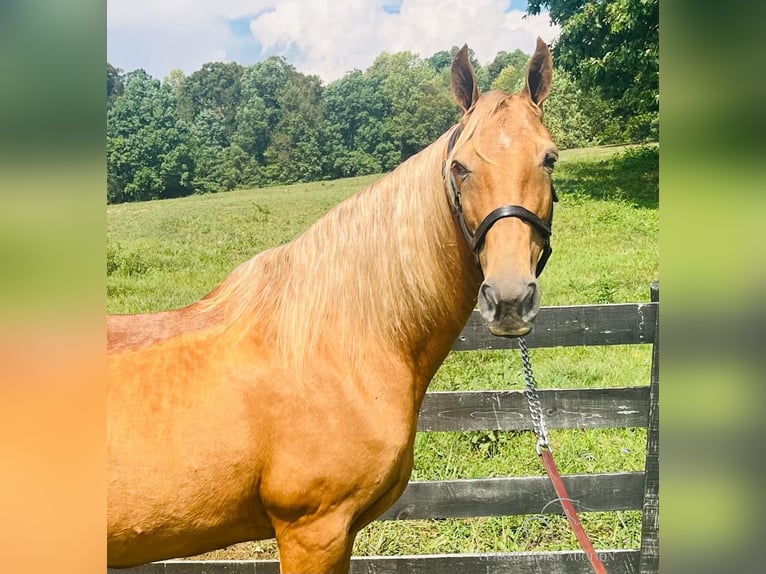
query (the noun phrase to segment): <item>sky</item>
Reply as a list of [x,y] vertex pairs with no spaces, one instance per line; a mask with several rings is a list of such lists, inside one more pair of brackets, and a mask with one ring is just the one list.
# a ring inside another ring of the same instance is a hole
[[550,24],[547,14],[524,17],[527,0],[107,0],[107,60],[125,72],[142,68],[155,78],[164,79],[172,69],[182,69],[187,75],[201,68],[204,63],[218,61],[250,65],[274,55],[283,56],[303,74],[317,74],[327,84],[355,69],[366,70],[381,52],[411,51],[425,58],[439,51],[467,43],[481,64],[488,64],[499,50],[533,52],[537,35],[550,44],[560,30]]

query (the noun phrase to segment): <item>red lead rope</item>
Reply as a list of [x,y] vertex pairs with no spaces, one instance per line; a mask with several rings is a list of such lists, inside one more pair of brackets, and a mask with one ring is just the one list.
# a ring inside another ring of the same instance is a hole
[[577,539],[589,560],[596,574],[608,574],[606,569],[593,546],[584,529],[575,510],[549,448],[541,448],[540,454],[543,465],[553,485],[554,489]]
[[523,369],[526,382],[526,392],[533,428],[538,437],[537,451],[540,456],[544,467],[549,477],[566,516],[581,546],[592,566],[596,574],[608,574],[605,567],[584,530],[555,463],[548,441],[542,409],[537,391],[528,350],[524,338],[520,337],[518,342],[521,352]]

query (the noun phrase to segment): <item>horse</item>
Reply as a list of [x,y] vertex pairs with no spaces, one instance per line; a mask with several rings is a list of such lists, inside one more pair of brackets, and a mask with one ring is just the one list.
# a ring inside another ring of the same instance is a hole
[[527,67],[524,88],[516,95],[494,90],[481,95],[464,45],[451,64],[451,90],[462,114],[458,124],[374,184],[336,205],[302,235],[288,243],[260,253],[238,267],[206,296],[184,308],[151,314],[109,316],[107,323],[107,566],[121,568],[164,559],[194,555],[240,542],[276,537],[282,573],[347,573],[355,534],[390,507],[405,489],[413,466],[413,447],[419,411],[427,386],[477,305],[491,334],[515,338],[530,332],[541,300],[536,278],[550,253],[549,241],[554,195],[550,177],[558,152],[542,120],[542,106],[551,90],[553,59],[540,38]]

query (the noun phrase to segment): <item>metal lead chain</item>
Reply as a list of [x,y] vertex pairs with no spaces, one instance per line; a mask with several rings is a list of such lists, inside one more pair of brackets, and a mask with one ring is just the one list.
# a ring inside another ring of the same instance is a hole
[[530,411],[530,415],[535,433],[538,436],[537,449],[539,455],[542,449],[550,449],[547,433],[537,390],[537,386],[532,369],[531,363],[527,346],[523,337],[519,337],[518,341],[521,352],[523,370],[526,383],[525,388],[525,392]]

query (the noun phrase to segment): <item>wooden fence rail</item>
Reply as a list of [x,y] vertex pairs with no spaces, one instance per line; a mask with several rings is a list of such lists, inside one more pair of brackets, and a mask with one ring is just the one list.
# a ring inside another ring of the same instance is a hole
[[[352,557],[350,574],[416,574],[424,572],[439,574],[592,574],[592,568],[582,552],[569,551],[541,552],[423,555],[386,557]],[[111,573],[172,574],[279,574],[279,563],[275,560],[247,561],[215,561],[201,562],[177,560],[169,560],[126,570],[110,570]],[[608,550],[598,553],[610,574],[633,574],[638,572],[639,550]]]
[[[548,429],[578,429],[648,427],[646,471],[566,475],[563,480],[579,511],[643,510],[641,549],[597,550],[610,574],[658,574],[658,502],[659,286],[653,283],[650,303],[547,307],[540,310],[534,333],[525,338],[529,347],[544,347],[653,344],[651,379],[645,386],[612,388],[539,390]],[[551,484],[545,476],[510,477],[410,482],[403,495],[379,520],[433,519],[556,513],[562,513]],[[582,551],[563,551],[378,557],[353,557],[351,574],[496,574],[505,573],[590,574],[590,564]],[[532,429],[527,403],[523,391],[428,392],[422,406],[418,426],[419,432],[495,430],[503,432]],[[124,570],[108,570],[113,574],[278,574],[279,568],[276,560],[244,561],[202,561],[170,560]],[[496,338],[488,333],[477,312],[473,314],[452,350],[459,351],[519,348],[515,340]]]
[[[508,431],[531,430],[532,426],[527,400],[523,391],[461,391],[428,393],[423,402],[418,423],[418,431],[465,431],[488,430]],[[574,429],[646,427],[649,407],[649,386],[590,389],[539,390],[540,401],[544,408],[545,421],[549,428]]]

